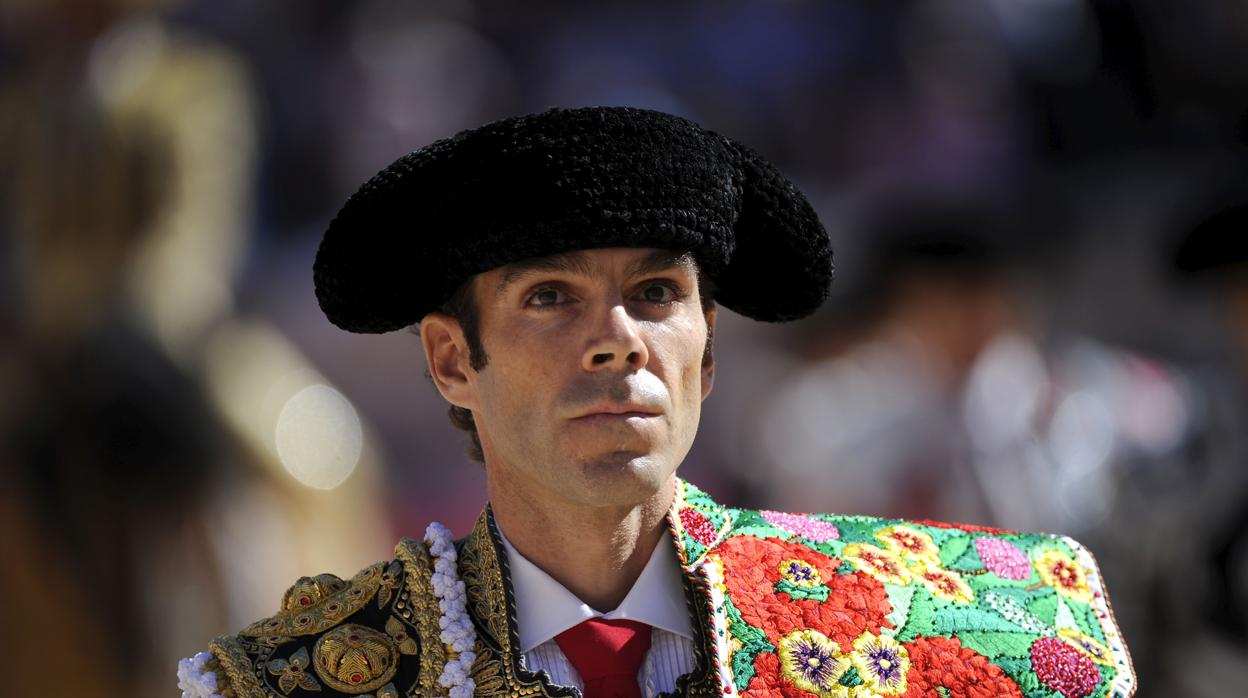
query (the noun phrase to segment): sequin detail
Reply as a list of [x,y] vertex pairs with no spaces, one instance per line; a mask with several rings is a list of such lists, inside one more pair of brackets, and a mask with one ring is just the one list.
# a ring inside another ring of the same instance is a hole
[[709,546],[715,542],[718,533],[714,525],[706,516],[692,508],[686,507],[678,512],[681,523],[686,532],[695,540],[705,546]]
[[1044,685],[1060,693],[1066,698],[1082,698],[1093,693],[1100,684],[1101,678],[1094,662],[1078,650],[1063,641],[1049,637],[1039,638],[1032,646],[1031,652],[1032,665],[1037,676]]

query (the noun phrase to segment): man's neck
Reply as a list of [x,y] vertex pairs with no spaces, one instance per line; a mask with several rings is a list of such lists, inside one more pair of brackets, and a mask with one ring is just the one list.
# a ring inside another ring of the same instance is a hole
[[624,599],[644,569],[655,547],[666,533],[666,517],[675,495],[674,477],[651,498],[630,507],[595,507],[529,491],[504,477],[496,476],[489,479],[489,496],[495,519],[517,551],[591,607],[601,612],[613,611]]

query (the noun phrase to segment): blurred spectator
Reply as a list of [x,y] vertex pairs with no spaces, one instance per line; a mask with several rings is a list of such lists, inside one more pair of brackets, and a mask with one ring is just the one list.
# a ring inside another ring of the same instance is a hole
[[[5,538],[0,590],[17,600],[10,620],[29,631],[0,647],[24,669],[7,687],[14,695],[167,696],[177,658],[203,640],[271,610],[283,587],[311,566],[342,571],[386,553],[383,538],[368,452],[354,455],[366,465],[330,509],[282,467],[314,486],[306,443],[317,444],[315,431],[292,405],[304,385],[290,385],[291,373],[311,384],[318,377],[262,325],[241,326],[232,319],[232,283],[246,239],[255,131],[246,69],[225,48],[178,33],[131,3],[103,3],[84,8],[53,2],[6,7],[6,58],[21,68],[0,80],[0,154],[11,285],[2,317],[8,338],[0,355],[0,430]],[[250,388],[284,400],[267,420],[238,420],[240,410],[253,418],[264,401],[238,387],[236,367],[242,352],[273,375],[248,375]],[[302,460],[277,462],[284,445]]]

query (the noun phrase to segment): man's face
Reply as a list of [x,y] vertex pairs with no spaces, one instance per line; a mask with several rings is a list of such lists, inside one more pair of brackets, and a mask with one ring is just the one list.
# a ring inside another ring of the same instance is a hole
[[612,248],[580,251],[512,264],[476,276],[472,290],[478,309],[480,337],[489,361],[481,371],[466,373],[466,406],[473,411],[489,472],[559,497],[590,505],[633,504],[655,493],[669,479],[690,449],[698,426],[701,402],[711,390],[713,359],[706,350],[708,333],[714,328],[714,310],[704,316],[693,259],[680,253],[652,248]]

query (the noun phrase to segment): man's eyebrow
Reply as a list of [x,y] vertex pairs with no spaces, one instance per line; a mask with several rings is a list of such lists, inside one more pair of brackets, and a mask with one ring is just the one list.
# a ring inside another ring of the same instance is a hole
[[651,252],[638,260],[626,270],[626,277],[639,276],[666,270],[676,267],[688,267],[691,273],[695,272],[693,256],[689,251],[660,249]]
[[[559,272],[595,278],[599,275],[598,269],[590,263],[587,255],[580,250],[556,255],[522,260],[510,264],[496,290],[496,297],[501,297],[511,285],[520,280],[542,272]],[[660,249],[651,252],[637,260],[626,270],[626,276],[633,277],[670,269],[676,267],[693,267],[694,261],[692,255],[688,251]]]
[[512,284],[524,278],[543,272],[558,272],[574,274],[591,277],[595,276],[595,270],[589,262],[588,257],[582,252],[570,252],[557,255],[520,260],[510,264],[496,290],[496,297],[501,297]]

